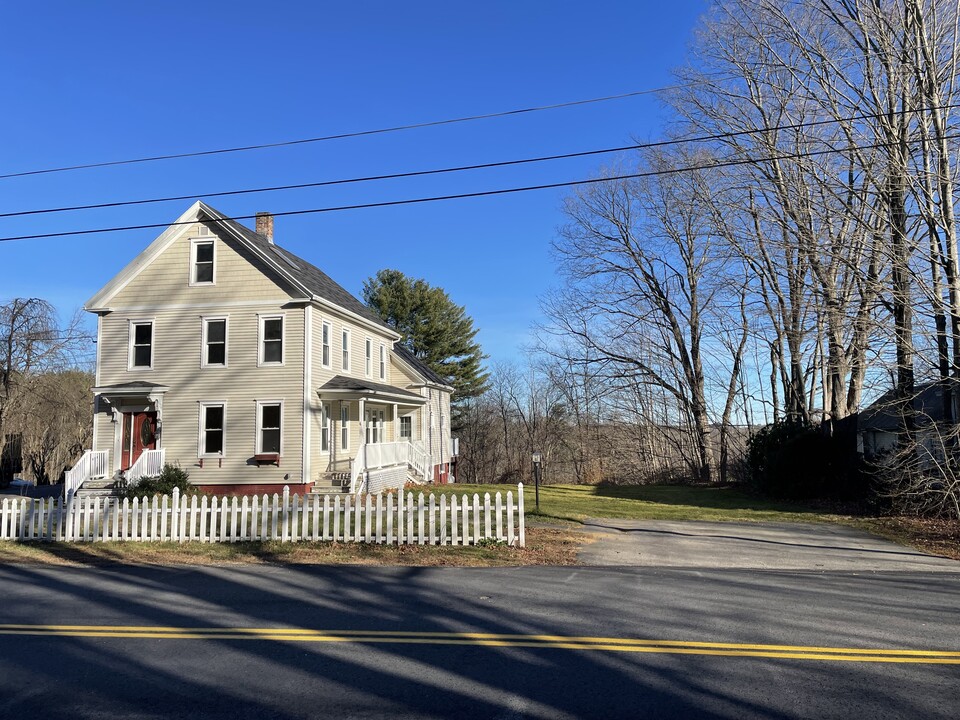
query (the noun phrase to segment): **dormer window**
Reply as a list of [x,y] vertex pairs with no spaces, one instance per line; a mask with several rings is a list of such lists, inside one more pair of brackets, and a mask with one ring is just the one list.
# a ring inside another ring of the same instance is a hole
[[191,242],[191,285],[211,285],[215,283],[215,261],[214,240],[198,239]]

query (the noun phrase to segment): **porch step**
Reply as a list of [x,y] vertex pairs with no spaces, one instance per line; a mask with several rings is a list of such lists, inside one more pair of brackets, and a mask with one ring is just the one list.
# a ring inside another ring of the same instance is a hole
[[76,492],[76,497],[117,497],[121,496],[121,487],[118,483],[121,479],[119,475],[115,473],[113,477],[105,478],[89,479],[83,482]]
[[310,490],[310,494],[325,495],[336,495],[349,493],[349,485],[345,486],[338,485],[322,484],[315,483]]
[[115,478],[104,478],[102,479],[91,479],[84,481],[81,487],[87,490],[101,490],[114,488],[115,484]]

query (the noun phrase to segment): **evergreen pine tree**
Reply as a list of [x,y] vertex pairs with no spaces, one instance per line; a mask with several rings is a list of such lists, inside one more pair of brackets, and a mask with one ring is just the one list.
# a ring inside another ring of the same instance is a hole
[[410,278],[400,271],[385,269],[365,281],[362,292],[363,299],[384,321],[403,335],[402,344],[454,388],[452,401],[456,402],[479,396],[487,389],[488,374],[481,365],[485,357],[476,339],[477,329],[463,307],[454,303],[442,288],[432,287],[424,280]]

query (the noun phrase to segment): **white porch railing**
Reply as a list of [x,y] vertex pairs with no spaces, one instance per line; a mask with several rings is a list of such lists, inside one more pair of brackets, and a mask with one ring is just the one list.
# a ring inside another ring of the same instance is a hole
[[377,443],[365,444],[366,454],[366,465],[367,469],[376,469],[398,465],[406,464],[408,459],[408,450],[409,442],[405,441],[401,442]]
[[419,478],[426,479],[427,467],[427,453],[421,444],[406,440],[397,442],[381,443],[362,443],[351,466],[350,493],[357,494],[365,490],[365,479],[367,471],[399,466],[405,466],[411,469]]
[[415,472],[420,478],[427,479],[427,469],[428,461],[426,451],[421,442],[407,442],[407,453],[408,451],[407,463]]
[[108,450],[96,451],[87,449],[76,465],[65,473],[65,497],[70,498],[86,480],[104,478],[109,475]]
[[360,494],[364,489],[366,464],[365,460],[366,456],[366,444],[361,440],[357,453],[351,464],[350,484],[349,486],[351,494]]
[[129,482],[136,482],[142,477],[154,477],[159,476],[164,465],[165,449],[151,450],[148,449],[143,451],[137,461],[124,473]]

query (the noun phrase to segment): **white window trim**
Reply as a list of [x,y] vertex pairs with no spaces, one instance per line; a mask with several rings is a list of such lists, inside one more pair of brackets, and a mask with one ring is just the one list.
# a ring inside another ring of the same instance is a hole
[[[413,415],[400,415],[398,422],[398,440],[402,441],[405,439],[412,441],[414,440],[413,428],[414,429]],[[403,436],[403,430],[404,420],[408,421],[410,433],[409,436]]]
[[[326,369],[330,369],[332,366],[332,339],[333,325],[328,321],[322,321],[321,328],[321,366]],[[327,362],[323,363],[324,346],[327,350]],[[324,335],[326,335],[326,344],[324,341]]]
[[[225,368],[229,366],[229,315],[218,315],[216,316],[201,316],[201,368]],[[207,324],[211,321],[225,321],[224,350],[224,360],[223,364],[209,364],[207,361],[208,354],[207,353],[208,331]]]
[[372,357],[373,345],[372,338],[366,336],[364,347],[364,375],[368,378],[372,377]]
[[[352,332],[347,328],[343,328],[341,334],[341,372],[351,373],[352,357],[352,349],[351,345],[352,341]],[[346,361],[344,364],[344,353],[346,356]]]
[[[198,432],[198,453],[197,457],[202,459],[213,458],[222,458],[226,457],[227,424],[227,403],[224,399],[217,401],[199,401]],[[223,413],[222,429],[223,435],[223,450],[219,453],[209,453],[205,452],[205,412],[207,407],[223,407]]]
[[379,380],[386,382],[386,351],[384,343],[379,343]]
[[[156,325],[155,318],[139,318],[135,319],[131,318],[128,321],[128,358],[127,371],[151,371],[154,369],[156,354]],[[134,366],[134,351],[135,329],[137,325],[151,324],[151,343],[150,366]]]
[[[332,445],[335,441],[332,435],[332,403],[323,402],[321,403],[320,424],[320,452],[328,454],[332,452]],[[326,435],[326,448],[324,448],[324,435]]]
[[[287,355],[286,328],[285,313],[275,313],[271,314],[258,314],[258,367],[280,367],[284,366]],[[270,361],[270,362],[264,361],[264,323],[268,320],[275,320],[279,318],[282,322],[281,343],[281,362]]]
[[256,400],[256,412],[255,425],[256,429],[255,440],[255,454],[263,454],[262,443],[262,407],[272,405],[280,405],[280,448],[279,455],[282,457],[284,453],[284,428],[285,424],[284,403],[284,399],[268,399],[266,400]]
[[[209,236],[195,238],[191,239],[190,258],[188,285],[191,287],[206,287],[216,285],[217,271],[217,250],[214,236]],[[200,244],[207,244],[211,244],[213,248],[213,280],[208,282],[198,282],[194,280],[197,259],[197,246]]]
[[[340,430],[339,435],[340,445],[340,449],[346,451],[350,449],[350,429],[349,425],[350,419],[350,411],[349,404],[343,404],[342,402],[340,412]],[[346,413],[346,419],[344,419],[344,410]]]

